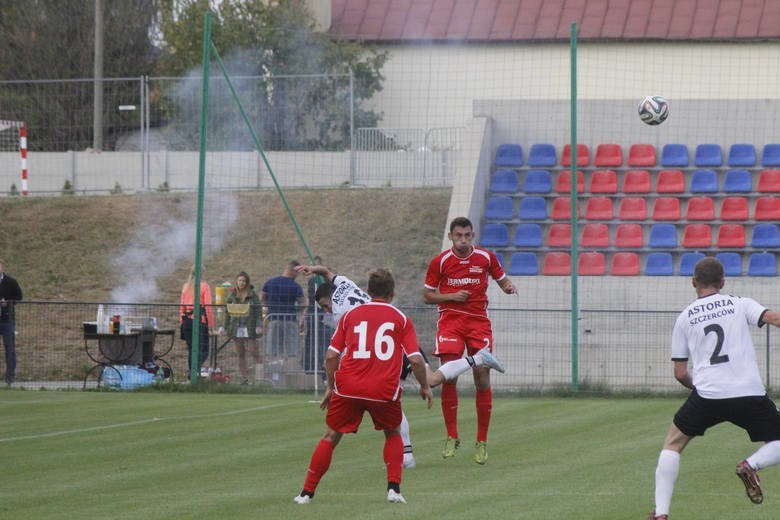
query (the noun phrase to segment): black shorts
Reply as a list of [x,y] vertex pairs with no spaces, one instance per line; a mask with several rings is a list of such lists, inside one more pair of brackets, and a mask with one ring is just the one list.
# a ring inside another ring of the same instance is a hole
[[767,395],[759,396],[751,396],[722,399],[708,399],[701,397],[694,389],[675,415],[673,421],[676,427],[683,433],[691,437],[703,435],[707,429],[720,423],[728,421],[746,430],[752,442],[780,440],[780,415],[775,404]]

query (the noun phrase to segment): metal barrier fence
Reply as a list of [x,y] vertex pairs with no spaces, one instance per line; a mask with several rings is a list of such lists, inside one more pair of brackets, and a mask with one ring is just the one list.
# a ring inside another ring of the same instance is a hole
[[[570,312],[565,310],[556,311],[531,309],[512,310],[494,309],[490,313],[494,331],[495,352],[507,364],[507,374],[493,374],[492,380],[495,390],[540,392],[571,388],[573,372],[577,374],[581,392],[623,391],[669,392],[682,389],[673,378],[669,347],[672,327],[678,312],[639,311],[581,310],[579,348],[575,357],[571,347]],[[16,385],[32,388],[93,388],[98,385],[100,371],[93,368],[101,362],[99,344],[85,335],[83,323],[95,321],[98,303],[21,302],[16,306],[17,350]],[[120,314],[133,331],[145,318],[154,317],[158,328],[152,355],[161,357],[159,366],[170,367],[175,382],[187,382],[188,376],[186,343],[179,336],[180,306],[170,304],[121,305],[104,304],[106,315]],[[299,360],[293,365],[271,366],[267,358],[262,373],[255,373],[254,384],[279,387],[322,388],[322,358],[332,329],[310,318],[306,329],[298,334]],[[758,361],[768,388],[780,388],[780,374],[772,369],[780,344],[780,335],[767,328],[752,330]],[[237,354],[234,346],[225,335],[214,335],[210,340],[211,356],[203,368],[221,368],[220,382],[229,376],[231,384],[239,382]],[[422,349],[430,355],[436,332],[436,309],[432,306],[402,308],[415,324]],[[224,307],[214,306],[215,320],[218,326],[224,318]],[[259,341],[260,352],[268,352],[267,333]],[[139,345],[134,360],[142,362],[145,354]],[[458,384],[472,386],[471,377],[463,376]],[[432,369],[438,366],[437,360],[429,356]],[[315,345],[315,333],[319,340],[319,349]]]

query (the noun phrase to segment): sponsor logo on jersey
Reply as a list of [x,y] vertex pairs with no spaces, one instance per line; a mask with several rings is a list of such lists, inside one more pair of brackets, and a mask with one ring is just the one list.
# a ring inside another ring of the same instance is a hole
[[483,270],[481,266],[472,266],[469,268],[469,272],[472,273],[476,273],[480,274],[484,271]]
[[734,306],[734,302],[730,299],[721,299],[702,304],[693,306],[689,309],[688,316],[690,317],[697,314],[704,312],[709,312],[725,307],[730,306]]
[[457,341],[457,338],[449,338],[441,335],[437,337],[437,341],[438,343],[449,342]]

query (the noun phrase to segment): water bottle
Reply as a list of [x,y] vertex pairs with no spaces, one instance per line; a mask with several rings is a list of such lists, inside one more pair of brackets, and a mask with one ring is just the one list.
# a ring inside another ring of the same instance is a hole
[[104,308],[103,304],[99,304],[97,312],[97,333],[105,333],[106,331],[104,330],[105,324]]

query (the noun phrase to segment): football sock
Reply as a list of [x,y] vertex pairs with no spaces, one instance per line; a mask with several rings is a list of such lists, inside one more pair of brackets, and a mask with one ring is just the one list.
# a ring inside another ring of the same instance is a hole
[[762,468],[768,467],[780,463],[780,441],[771,441],[762,446],[752,455],[746,459],[750,466],[757,471]]
[[400,428],[400,432],[401,436],[404,446],[404,453],[412,453],[412,448],[410,434],[409,424],[406,415],[402,411],[402,418]]
[[400,483],[401,479],[403,458],[403,442],[399,434],[393,433],[386,437],[383,453],[383,458],[386,466],[388,483]]
[[458,438],[457,420],[458,402],[457,385],[445,382],[441,387],[441,406],[448,437]]
[[388,482],[387,489],[388,491],[392,490],[396,492],[396,493],[400,493],[400,484],[397,482]]
[[675,483],[679,472],[680,455],[677,451],[663,449],[660,453],[655,475],[655,515],[660,515],[669,514],[670,505]]
[[478,390],[476,393],[477,430],[477,442],[487,441],[487,437],[492,409],[492,390],[489,386],[486,390]]
[[321,439],[316,447],[311,459],[304,485],[302,494],[308,494],[313,497],[314,493],[319,482],[322,477],[327,471],[330,465],[334,449],[334,445],[329,441],[325,439]]
[[472,368],[472,364],[470,364],[467,358],[462,358],[447,362],[441,365],[438,370],[442,373],[447,381],[457,378],[460,375]]

